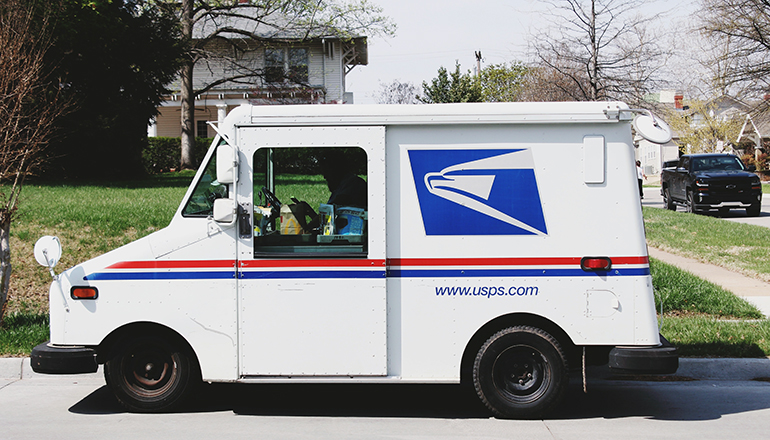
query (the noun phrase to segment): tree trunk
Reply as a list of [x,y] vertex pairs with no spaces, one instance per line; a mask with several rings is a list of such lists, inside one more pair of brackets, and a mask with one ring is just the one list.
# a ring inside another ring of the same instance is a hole
[[[182,129],[181,138],[181,158],[180,169],[193,169],[197,167],[194,156],[195,134],[195,128],[194,117],[195,109],[194,104],[195,98],[193,86],[193,74],[194,60],[193,55],[189,55],[181,69],[180,73],[181,79],[181,125]],[[183,0],[181,16],[182,32],[188,44],[192,45],[193,11],[193,0]]]
[[2,325],[7,303],[10,283],[10,279],[12,267],[11,268],[10,234],[11,216],[5,212],[0,212],[0,325]]
[[181,169],[195,169],[197,165],[194,158],[195,130],[194,116],[195,110],[194,102],[195,98],[192,83],[192,76],[193,64],[190,60],[181,68],[181,126],[182,130],[181,135]]

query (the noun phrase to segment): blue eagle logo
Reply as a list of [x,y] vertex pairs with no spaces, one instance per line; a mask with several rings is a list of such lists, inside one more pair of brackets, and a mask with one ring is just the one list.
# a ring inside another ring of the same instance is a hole
[[426,235],[548,235],[538,189],[532,155],[530,149],[450,150],[438,150],[417,149],[408,151]]

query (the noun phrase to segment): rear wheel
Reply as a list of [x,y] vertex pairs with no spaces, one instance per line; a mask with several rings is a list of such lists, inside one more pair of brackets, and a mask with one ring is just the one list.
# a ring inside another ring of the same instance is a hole
[[751,217],[757,217],[760,215],[761,209],[761,204],[759,202],[752,204],[750,207],[746,208],[746,214]]
[[195,384],[199,382],[200,377],[197,366],[184,344],[174,338],[164,338],[156,336],[140,336],[135,338],[125,339],[117,344],[110,357],[105,364],[104,373],[107,384],[118,400],[128,411],[139,412],[155,412],[168,411],[176,407],[188,396]]
[[558,341],[548,333],[538,328],[527,326],[517,326],[502,330],[490,337],[480,349],[474,362],[473,375],[474,386],[480,399],[496,416],[504,418],[539,418],[557,406],[563,397],[568,383],[568,373],[566,356]]

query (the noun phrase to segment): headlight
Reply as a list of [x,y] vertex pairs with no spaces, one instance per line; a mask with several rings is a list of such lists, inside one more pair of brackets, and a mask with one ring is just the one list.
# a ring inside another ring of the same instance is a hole
[[695,183],[699,188],[708,187],[710,183],[699,180],[696,180]]

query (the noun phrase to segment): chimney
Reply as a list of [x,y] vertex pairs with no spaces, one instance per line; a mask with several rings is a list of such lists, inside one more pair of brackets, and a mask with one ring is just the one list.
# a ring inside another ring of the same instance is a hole
[[679,110],[683,109],[683,95],[679,94],[680,95],[675,95],[674,99],[675,107],[675,108]]

